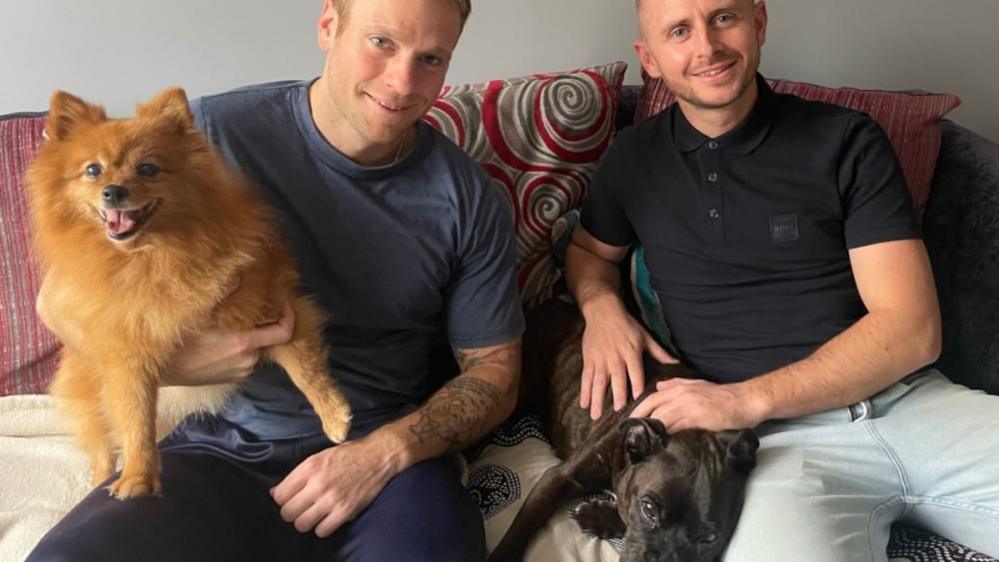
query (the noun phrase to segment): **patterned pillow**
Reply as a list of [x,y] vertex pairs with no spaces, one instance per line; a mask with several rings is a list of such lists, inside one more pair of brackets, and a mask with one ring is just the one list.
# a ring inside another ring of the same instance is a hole
[[553,222],[567,210],[580,205],[597,162],[609,144],[614,133],[617,102],[626,66],[622,61],[601,66],[561,73],[547,73],[485,83],[447,87],[424,119],[441,131],[482,165],[500,188],[506,193],[514,214],[518,256],[518,279],[524,301],[533,302],[549,296],[555,273],[550,263],[549,233]]
[[[834,89],[810,84],[781,80],[767,80],[775,92],[792,94],[810,100],[831,103],[867,113],[884,129],[898,157],[910,190],[917,213],[921,218],[930,193],[932,179],[941,143],[940,119],[962,102],[958,96],[947,94],[935,94],[913,91],[862,90],[851,88]],[[636,123],[656,114],[674,102],[675,96],[660,79],[650,77],[643,72],[644,83],[635,116]]]
[[15,394],[43,393],[51,379],[57,366],[59,345],[56,339],[38,320],[34,310],[34,303],[40,284],[36,263],[31,258],[28,231],[29,224],[22,175],[40,146],[45,116],[21,114],[0,118],[0,396]]

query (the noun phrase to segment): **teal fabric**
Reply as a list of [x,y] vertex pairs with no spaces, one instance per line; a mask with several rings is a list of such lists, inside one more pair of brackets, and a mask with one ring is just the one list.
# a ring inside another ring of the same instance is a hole
[[[645,254],[643,246],[637,243],[628,257],[630,283],[632,295],[640,313],[640,319],[646,328],[669,353],[675,357],[681,357],[672,340],[672,335],[665,320],[658,296],[651,284],[650,274],[644,258]],[[579,224],[580,212],[577,208],[568,212],[558,219],[553,226],[551,237],[553,259],[554,265],[564,272],[566,251],[571,240],[573,230]]]

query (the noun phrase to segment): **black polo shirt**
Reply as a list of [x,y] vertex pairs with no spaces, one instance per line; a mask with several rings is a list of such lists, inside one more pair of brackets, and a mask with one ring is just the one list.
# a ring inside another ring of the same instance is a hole
[[746,121],[724,135],[711,140],[692,127],[677,104],[650,119],[622,131],[599,165],[583,207],[581,223],[589,233],[607,244],[624,247],[638,240],[644,245],[653,288],[659,295],[667,321],[681,354],[710,379],[729,383],[760,375],[806,357],[867,313],[853,279],[848,249],[881,242],[921,237],[907,188],[892,147],[880,127],[867,115],[845,108],[774,93],[758,75],[759,98]]

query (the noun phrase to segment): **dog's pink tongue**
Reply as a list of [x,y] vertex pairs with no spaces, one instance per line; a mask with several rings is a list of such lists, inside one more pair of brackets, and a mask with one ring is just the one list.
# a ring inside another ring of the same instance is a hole
[[118,235],[128,231],[134,226],[135,222],[126,212],[112,210],[106,212],[106,229],[114,234]]

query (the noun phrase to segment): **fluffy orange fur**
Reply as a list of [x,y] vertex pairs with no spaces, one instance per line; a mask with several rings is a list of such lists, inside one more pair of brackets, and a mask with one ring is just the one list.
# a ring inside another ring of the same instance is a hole
[[[314,407],[333,442],[346,439],[351,408],[330,379],[322,337],[323,314],[306,298],[296,294],[298,276],[279,239],[266,206],[254,197],[244,178],[230,168],[196,128],[183,90],[171,89],[138,108],[135,118],[108,120],[103,109],[60,91],[53,96],[45,130],[48,138],[28,172],[28,197],[35,243],[45,277],[45,319],[73,329],[79,341],[66,342],[51,390],[71,422],[80,446],[89,456],[94,483],[105,481],[114,471],[116,447],[120,444],[124,469],[109,490],[120,499],[161,493],[155,418],[163,374],[186,334],[203,329],[244,330],[277,320],[284,302],[292,303],[296,319],[292,341],[265,350],[261,358],[280,364]],[[214,407],[235,385],[176,388],[184,403]],[[109,197],[108,187],[127,190],[125,198]],[[227,296],[235,279],[239,287]]]

